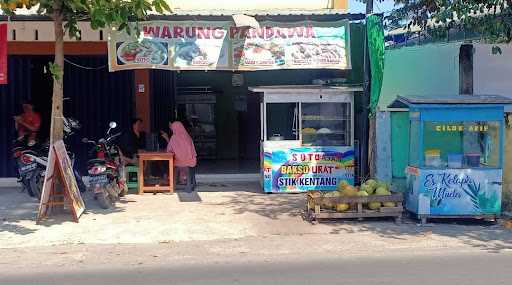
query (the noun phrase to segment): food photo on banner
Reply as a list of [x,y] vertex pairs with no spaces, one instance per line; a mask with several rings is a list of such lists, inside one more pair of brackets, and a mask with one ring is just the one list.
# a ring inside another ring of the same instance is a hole
[[110,71],[139,68],[151,68],[175,70],[242,70],[319,68],[334,69],[350,69],[349,32],[349,21],[321,22],[302,21],[292,23],[262,22],[260,28],[236,27],[230,21],[151,21],[140,24],[141,38],[137,39],[123,32],[111,31],[109,38],[109,63]]

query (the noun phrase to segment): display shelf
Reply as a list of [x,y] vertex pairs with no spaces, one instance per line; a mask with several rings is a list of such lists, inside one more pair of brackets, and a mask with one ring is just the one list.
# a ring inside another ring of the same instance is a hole
[[306,115],[302,117],[303,122],[304,121],[348,121],[352,120],[350,118],[338,117],[328,117],[312,116],[308,116]]
[[304,135],[309,136],[326,135],[348,135],[348,132],[346,131],[332,131],[334,132],[326,133],[301,133]]

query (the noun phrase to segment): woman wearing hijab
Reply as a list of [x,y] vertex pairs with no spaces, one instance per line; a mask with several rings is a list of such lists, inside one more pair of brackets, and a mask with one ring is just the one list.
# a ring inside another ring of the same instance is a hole
[[[162,132],[161,134],[163,138],[167,141],[167,152],[170,152],[174,154],[174,165],[178,168],[178,172],[182,168],[188,167],[192,173],[187,178],[187,186],[191,185],[195,183],[195,181],[188,181],[193,179],[193,169],[197,163],[197,155],[192,138],[190,136],[181,122],[176,121],[170,124],[170,128],[172,132],[170,139],[166,133]],[[186,174],[184,173],[177,173],[182,180]]]

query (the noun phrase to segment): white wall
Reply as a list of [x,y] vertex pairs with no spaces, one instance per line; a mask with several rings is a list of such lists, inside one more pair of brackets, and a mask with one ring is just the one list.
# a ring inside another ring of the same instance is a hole
[[[501,50],[501,54],[497,53],[493,55],[492,48],[496,45],[482,44],[474,44],[473,71],[473,85],[475,94],[490,94],[506,96],[512,98],[512,45],[497,45]],[[505,132],[504,175],[503,194],[504,206],[508,205],[509,209],[504,209],[510,211],[512,207],[512,131],[511,127],[507,127]],[[512,113],[512,106],[505,109]]]
[[[31,42],[36,41],[36,29],[38,33],[38,41],[44,42],[45,41],[55,41],[53,22],[45,21],[42,22],[38,21],[16,21],[14,22],[8,22],[8,41],[13,41],[13,30],[16,30],[16,41],[22,41]],[[82,41],[100,41],[100,30],[93,30],[88,22],[80,22],[79,27],[81,31]],[[104,31],[103,36],[103,41],[106,41],[108,35],[105,29]],[[75,41],[75,39],[70,39],[66,33],[64,40],[67,41]]]
[[492,94],[512,97],[512,45],[497,45],[501,50],[502,54],[492,54],[492,47],[496,45],[480,44],[474,44],[474,57],[473,74],[474,94]]
[[383,84],[379,106],[382,111],[395,99],[397,95],[405,96],[412,95],[426,96],[433,95],[453,95],[459,93],[459,51],[461,43],[453,43],[451,44],[434,44],[421,46],[407,47],[396,49],[386,50],[385,57],[385,62]]

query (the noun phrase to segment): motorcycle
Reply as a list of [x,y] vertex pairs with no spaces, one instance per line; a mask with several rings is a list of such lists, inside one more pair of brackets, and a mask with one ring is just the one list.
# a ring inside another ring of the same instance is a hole
[[100,139],[96,142],[85,138],[81,141],[87,144],[92,144],[93,146],[89,153],[91,158],[88,162],[89,186],[89,190],[94,193],[94,198],[103,209],[108,209],[114,206],[116,201],[127,192],[127,187],[125,182],[123,165],[121,159],[119,147],[114,143],[115,139],[121,135],[121,133],[111,135],[111,131],[117,127],[117,123],[111,121],[105,138]]
[[[48,163],[49,143],[35,145],[30,147],[21,139],[17,140],[13,149],[14,157],[17,162],[19,178],[19,181],[22,185],[22,192],[25,191],[32,197],[40,199],[42,192],[45,174]],[[76,130],[80,129],[80,125],[76,120],[68,118],[64,118],[64,138],[66,138],[73,134]],[[74,173],[80,192],[85,192],[86,188],[81,176],[74,166],[75,159],[75,155],[68,151],[68,154],[72,162]]]
[[18,175],[18,183],[22,185],[20,192],[26,192],[32,197],[39,197],[38,193],[33,191],[31,187],[30,182],[34,172],[38,167],[37,160],[36,162],[35,157],[39,157],[39,153],[42,153],[44,150],[44,146],[42,149],[38,149],[42,146],[36,145],[30,147],[23,143],[23,139],[19,139],[14,142],[14,146],[12,150],[13,158],[16,162],[16,168]]

